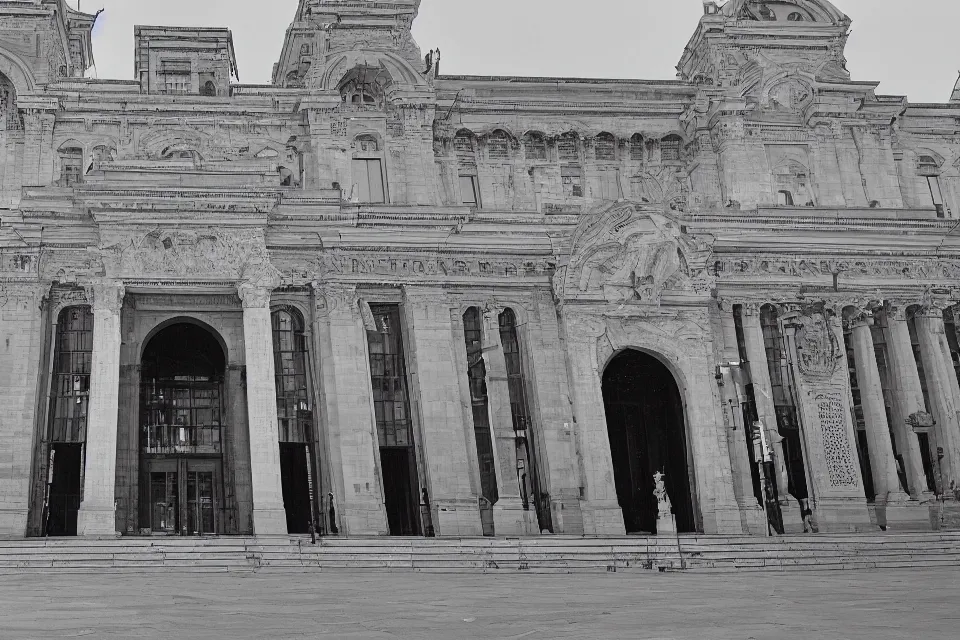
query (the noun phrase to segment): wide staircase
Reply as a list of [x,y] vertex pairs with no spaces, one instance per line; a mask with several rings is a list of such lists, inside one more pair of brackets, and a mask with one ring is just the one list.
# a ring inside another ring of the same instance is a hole
[[46,572],[194,571],[205,572],[303,571],[404,571],[473,573],[675,571],[706,572],[828,570],[948,567],[960,567],[960,532],[955,533],[820,535],[762,538],[719,536],[642,537],[598,538],[551,536],[526,538],[322,538],[314,546],[308,538],[294,536],[191,538],[44,538],[0,541],[0,574]]

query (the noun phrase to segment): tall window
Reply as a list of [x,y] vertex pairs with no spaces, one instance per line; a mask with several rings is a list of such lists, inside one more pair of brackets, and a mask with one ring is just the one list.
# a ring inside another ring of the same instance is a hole
[[352,164],[355,189],[355,196],[361,203],[386,203],[382,159],[380,155],[379,141],[370,136],[361,136],[356,140],[357,150]]
[[282,309],[272,312],[272,322],[277,404],[279,423],[279,442],[309,443],[313,440],[313,422],[312,401],[308,379],[308,351],[302,318],[298,311],[290,309]]
[[83,182],[84,168],[83,149],[78,147],[66,147],[60,149],[61,171],[61,186],[69,187]]
[[780,328],[777,309],[769,304],[761,308],[761,324],[771,383],[771,387],[777,420],[778,431],[784,439],[782,446],[788,473],[788,490],[797,500],[809,497],[806,481],[800,428],[797,409],[793,400],[791,377],[784,347],[783,336]]
[[583,197],[583,173],[581,167],[577,166],[561,166],[561,177],[564,195],[570,197]]
[[53,379],[53,399],[51,441],[75,443],[85,441],[91,373],[94,317],[88,306],[66,308],[60,314],[57,327],[57,347]]
[[513,426],[517,442],[518,477],[524,509],[532,507],[536,510],[541,530],[549,529],[549,501],[543,499],[538,473],[538,461],[534,439],[533,428],[526,390],[526,382],[523,370],[523,362],[516,315],[512,309],[505,309],[499,316],[499,334],[505,358]]
[[476,162],[475,145],[475,139],[469,132],[463,131],[454,136],[454,148],[457,158],[462,162]]
[[394,305],[371,305],[377,326],[377,332],[368,332],[368,337],[375,413],[377,422],[379,443],[381,447],[410,447],[414,444],[409,406],[408,392],[400,323],[399,309]]
[[483,358],[481,313],[477,307],[470,307],[463,315],[465,345],[467,354],[468,378],[482,494],[490,507],[498,501],[498,493],[491,427],[489,417],[489,403],[486,379],[486,366]]
[[478,175],[462,174],[460,178],[461,196],[463,204],[478,207],[480,206],[480,196],[478,184]]
[[945,217],[945,206],[939,178],[940,174],[940,165],[934,157],[929,155],[923,155],[918,158],[918,174],[926,180],[927,188],[931,196],[932,204],[936,208],[938,217],[941,218]]

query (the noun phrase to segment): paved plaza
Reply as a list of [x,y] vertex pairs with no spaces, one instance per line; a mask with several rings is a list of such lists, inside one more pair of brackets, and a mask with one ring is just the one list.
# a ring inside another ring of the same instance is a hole
[[717,574],[471,575],[388,573],[133,574],[0,576],[0,637],[4,640],[45,640],[82,637],[109,639],[170,638],[183,639],[280,640],[298,638],[455,640],[463,639],[718,640],[761,640],[785,638],[832,640],[893,640],[953,637],[960,625],[960,610],[956,607],[960,569],[788,574]]

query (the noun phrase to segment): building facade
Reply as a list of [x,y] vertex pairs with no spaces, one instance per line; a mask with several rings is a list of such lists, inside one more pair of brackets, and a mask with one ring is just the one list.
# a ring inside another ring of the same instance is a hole
[[410,35],[420,0],[301,0],[269,86],[239,84],[231,34],[219,28],[136,27],[134,81],[88,79],[95,17],[70,9],[63,0],[0,1],[0,536],[298,534],[437,536],[654,533],[659,522],[653,474],[662,473],[680,532],[765,534],[769,527],[803,531],[805,505],[819,531],[926,530],[960,526],[960,347],[954,309],[960,296],[960,88],[943,104],[914,104],[849,76],[843,52],[851,21],[827,0],[709,1],[671,81],[441,76],[439,51],[424,55]]

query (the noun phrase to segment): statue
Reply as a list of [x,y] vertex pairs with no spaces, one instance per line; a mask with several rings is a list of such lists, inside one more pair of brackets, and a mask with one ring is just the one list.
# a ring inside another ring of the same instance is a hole
[[658,505],[657,532],[657,536],[674,536],[677,534],[676,521],[672,511],[672,505],[664,483],[665,474],[659,471],[654,473],[655,488],[654,492]]

